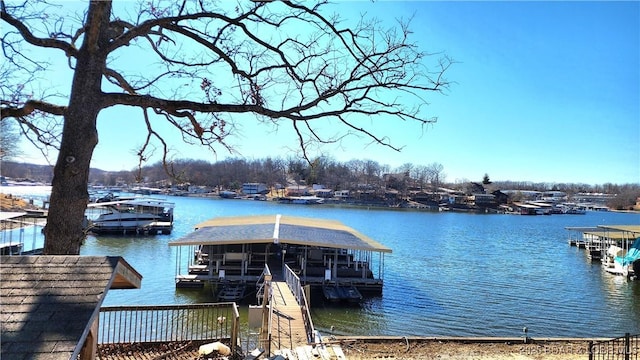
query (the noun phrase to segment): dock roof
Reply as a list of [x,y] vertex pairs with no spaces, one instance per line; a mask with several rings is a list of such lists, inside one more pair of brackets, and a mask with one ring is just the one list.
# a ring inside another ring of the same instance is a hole
[[1,212],[0,213],[0,221],[5,221],[21,217],[26,215],[28,213],[24,212],[7,212],[3,211]]
[[338,221],[322,219],[275,215],[262,215],[258,216],[220,217],[198,224],[195,231],[169,244],[171,246],[202,245],[251,244],[264,243],[282,243],[322,247],[383,252],[390,253],[391,249],[375,241]]
[[586,234],[599,237],[600,238],[606,238],[614,240],[625,240],[630,238],[629,234],[625,232],[621,231],[606,231],[601,229],[597,231],[585,231],[582,233]]
[[11,359],[77,359],[94,321],[99,314],[99,310],[107,291],[113,289],[139,288],[142,276],[138,273],[121,257],[61,255],[44,256],[0,256],[0,297],[2,322],[1,323],[1,354]]
[[582,233],[610,239],[623,240],[627,239],[640,237],[640,225],[597,225],[599,226],[583,227],[566,227],[567,230],[574,231],[582,232]]
[[607,230],[620,231],[625,232],[632,233],[634,237],[639,237],[640,235],[640,225],[600,225],[597,227]]

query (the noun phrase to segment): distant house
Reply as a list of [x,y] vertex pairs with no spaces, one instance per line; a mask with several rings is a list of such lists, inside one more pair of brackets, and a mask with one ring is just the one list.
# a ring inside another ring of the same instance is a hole
[[333,197],[333,192],[331,189],[327,189],[324,185],[320,184],[313,184],[312,187],[312,191],[315,196],[323,198],[329,198]]
[[247,195],[267,194],[269,191],[268,187],[263,183],[244,183],[242,186],[242,192]]
[[567,193],[560,191],[546,191],[542,193],[542,200],[555,202],[566,201],[567,199]]
[[465,204],[467,200],[467,197],[462,195],[450,194],[447,197],[447,203],[450,204]]
[[489,207],[495,205],[495,196],[492,194],[479,193],[475,193],[470,196],[469,199],[474,205],[482,207]]
[[439,194],[429,193],[427,193],[423,191],[419,191],[411,194],[413,201],[415,201],[424,204],[435,206],[439,204],[440,196]]
[[2,359],[34,359],[67,360],[72,359],[91,360],[96,358],[99,309],[109,289],[129,289],[140,288],[142,276],[136,271],[121,257],[56,255],[58,256],[0,256],[0,298],[2,319],[1,346]]
[[511,197],[515,196],[519,196],[524,200],[537,200],[541,197],[542,193],[542,192],[538,191],[526,190],[501,190],[501,192]]
[[573,200],[579,202],[586,202],[603,205],[608,201],[616,197],[612,194],[600,193],[578,193],[573,196]]
[[348,190],[339,190],[334,192],[334,197],[340,199],[348,199],[350,196],[350,191]]
[[516,202],[515,202],[511,205],[522,215],[537,215],[539,207],[531,204]]
[[305,186],[295,185],[291,185],[286,188],[286,196],[307,196],[311,195],[311,190],[309,187]]
[[495,200],[497,204],[506,204],[508,201],[508,195],[499,190],[496,190],[491,193],[495,196]]
[[319,189],[315,190],[315,196],[325,198],[329,198],[333,197],[333,191],[330,189],[326,189],[322,188],[324,189]]

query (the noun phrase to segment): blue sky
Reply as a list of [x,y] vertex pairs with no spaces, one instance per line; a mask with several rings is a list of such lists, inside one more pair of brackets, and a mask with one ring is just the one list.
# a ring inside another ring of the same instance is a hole
[[[436,162],[443,165],[447,181],[481,180],[486,172],[492,180],[598,184],[609,183],[640,183],[640,2],[523,2],[339,1],[331,6],[348,21],[355,21],[363,13],[392,24],[394,19],[412,17],[413,40],[425,51],[445,53],[457,62],[446,76],[453,83],[445,94],[432,94],[428,100],[430,114],[438,117],[438,122],[422,131],[420,126],[403,123],[371,123],[372,129],[391,138],[394,145],[403,146],[401,153],[352,137],[338,146],[322,147],[316,154],[329,155],[340,161],[354,159],[370,159],[395,167],[407,163],[426,165]],[[106,170],[129,170],[137,164],[132,149],[143,141],[139,111],[120,107],[103,110],[98,120],[100,142],[95,152],[92,166]],[[276,128],[243,118],[241,135],[231,140],[241,155],[249,159],[296,155],[296,140],[285,126]],[[174,157],[204,159],[212,162],[231,156],[220,148],[217,157],[196,146],[183,145],[178,135],[170,139]],[[24,144],[26,162],[43,162],[39,155]]]

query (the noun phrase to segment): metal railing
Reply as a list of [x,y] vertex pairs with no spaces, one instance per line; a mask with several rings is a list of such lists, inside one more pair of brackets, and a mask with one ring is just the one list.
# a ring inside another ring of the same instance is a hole
[[302,314],[305,325],[306,334],[308,343],[313,343],[315,335],[315,331],[310,312],[308,302],[300,279],[293,271],[288,265],[285,265],[285,273],[284,271],[285,280],[287,284],[293,293],[295,297],[297,302],[301,307]]
[[273,306],[268,306],[272,301],[272,297],[273,293],[271,287],[272,275],[269,266],[265,263],[263,271],[256,284],[257,289],[256,293],[258,304],[262,306],[262,324],[260,332],[258,334],[257,347],[260,348],[265,349],[268,356],[270,353],[272,337],[272,328]]
[[263,271],[260,276],[256,283],[256,296],[259,304],[262,304],[264,297],[265,289],[265,285],[267,281],[271,281],[271,277],[272,275],[270,270],[267,264],[265,264]]
[[274,334],[270,332],[270,336],[277,349],[281,349],[284,345],[284,341],[288,341],[288,349],[293,349],[293,343],[291,322],[291,318],[280,312],[276,310],[272,310],[271,316],[275,315],[276,321],[276,326],[277,330],[274,339]]
[[626,333],[623,337],[616,338],[611,340],[598,342],[589,342],[589,360],[623,360],[638,359],[640,350],[640,335],[630,335],[630,333]]
[[231,348],[234,352],[238,343],[239,323],[239,314],[237,305],[233,303],[208,303],[204,304],[151,306],[131,306],[101,307],[100,312],[97,340],[98,344],[141,343],[191,341],[203,341],[229,339]]

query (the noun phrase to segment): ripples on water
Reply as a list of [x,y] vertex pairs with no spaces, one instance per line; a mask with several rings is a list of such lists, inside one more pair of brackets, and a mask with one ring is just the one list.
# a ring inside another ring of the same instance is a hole
[[[529,336],[591,336],[618,335],[624,331],[638,332],[640,315],[637,304],[638,284],[604,273],[599,264],[591,264],[582,251],[567,245],[565,226],[610,224],[615,223],[638,224],[638,215],[592,213],[582,216],[527,216],[414,213],[373,213],[365,215],[376,228],[365,232],[392,248],[395,252],[387,258],[386,265],[384,297],[376,300],[363,310],[362,318],[350,323],[344,320],[342,331],[353,332],[352,327],[372,319],[381,333],[396,335],[505,336],[521,336],[523,326],[529,327]],[[317,312],[316,324],[329,324],[334,320]],[[363,327],[362,334],[376,334]]]
[[111,290],[104,305],[192,303],[212,300],[206,292],[176,290],[174,284],[177,249],[166,244],[190,232],[197,223],[218,216],[274,214],[317,217],[339,220],[391,248],[394,252],[385,256],[385,283],[383,296],[369,299],[360,306],[343,308],[312,303],[312,315],[315,326],[326,333],[333,326],[336,334],[374,335],[464,336],[522,336],[522,327],[527,326],[531,337],[594,336],[619,336],[625,332],[640,333],[640,281],[631,281],[605,273],[598,263],[590,263],[583,251],[567,245],[567,226],[590,226],[608,224],[640,224],[640,215],[589,211],[586,215],[525,216],[351,209],[278,204],[267,202],[170,197],[176,203],[174,232],[168,236],[142,237],[89,237],[80,252],[84,255],[122,255],[143,277],[141,290]]

